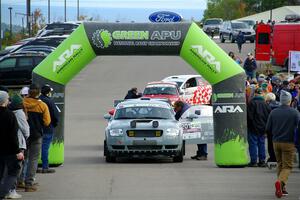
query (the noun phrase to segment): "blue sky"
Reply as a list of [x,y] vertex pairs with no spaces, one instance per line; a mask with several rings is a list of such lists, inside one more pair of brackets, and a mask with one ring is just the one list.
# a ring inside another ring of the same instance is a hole
[[[129,21],[146,22],[148,21],[148,17],[152,12],[164,10],[173,11],[182,15],[185,19],[189,20],[193,18],[198,20],[202,18],[203,12],[206,8],[206,0],[134,0],[80,0],[80,14],[85,15],[106,21],[113,21],[118,20],[126,22]],[[25,13],[25,0],[2,0],[2,19],[5,23],[9,23],[9,15],[8,8],[9,6],[13,7],[13,24],[21,24],[21,16],[14,13],[18,12]],[[64,0],[51,0],[51,21],[59,21],[63,20],[63,12]],[[77,0],[67,0],[67,18],[72,21],[76,20],[76,12]],[[36,8],[41,8],[42,12],[47,20],[47,4],[48,0],[32,0],[32,11]]]
[[[112,8],[155,8],[162,9],[160,8],[175,9],[198,9],[206,7],[206,0],[80,0],[80,6],[85,7],[91,7],[91,4],[93,7]],[[2,0],[3,5],[4,4],[21,5],[25,5],[26,0]],[[47,5],[47,0],[31,0],[33,5],[39,6],[43,5]],[[51,4],[54,6],[64,6],[64,0],[51,0]],[[77,7],[77,0],[67,0],[67,5]]]

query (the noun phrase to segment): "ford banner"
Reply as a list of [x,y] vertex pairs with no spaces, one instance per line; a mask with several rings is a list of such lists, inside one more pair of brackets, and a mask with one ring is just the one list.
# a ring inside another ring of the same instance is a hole
[[152,22],[179,22],[183,19],[182,18],[179,14],[173,12],[167,11],[158,11],[160,12],[156,12],[152,13],[149,17],[149,20]]

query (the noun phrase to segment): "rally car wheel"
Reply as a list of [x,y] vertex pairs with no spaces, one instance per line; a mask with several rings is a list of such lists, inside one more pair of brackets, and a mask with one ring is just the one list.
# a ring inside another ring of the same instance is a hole
[[104,143],[104,151],[105,161],[109,163],[116,162],[116,157],[111,155],[111,154],[108,150],[107,144],[105,140]]
[[173,157],[173,162],[178,163],[184,162],[183,161],[183,155],[184,157],[183,153],[183,149],[182,149],[177,156]]
[[115,156],[111,156],[109,152],[107,152],[107,154],[105,158],[107,159],[105,159],[107,163],[112,163],[116,162],[116,157]]

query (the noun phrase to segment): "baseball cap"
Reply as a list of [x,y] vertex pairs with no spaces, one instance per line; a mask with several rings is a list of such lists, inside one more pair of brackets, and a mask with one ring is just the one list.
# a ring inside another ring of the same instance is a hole
[[20,90],[20,95],[24,95],[25,96],[29,94],[29,87],[26,86],[24,87]]
[[48,93],[53,91],[53,89],[50,85],[46,84],[42,86],[41,91],[42,94],[48,94]]

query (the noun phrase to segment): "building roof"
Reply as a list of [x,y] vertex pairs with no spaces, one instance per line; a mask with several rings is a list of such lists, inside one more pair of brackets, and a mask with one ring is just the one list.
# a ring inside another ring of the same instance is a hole
[[[286,15],[295,14],[300,14],[300,6],[283,6],[285,7],[280,7],[272,10],[272,20],[274,20],[277,22],[284,21]],[[245,17],[237,19],[238,20],[250,20],[259,21],[259,23],[262,19],[265,23],[266,22],[270,19],[270,11],[271,10],[259,13]]]

